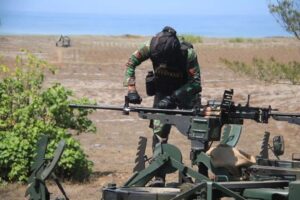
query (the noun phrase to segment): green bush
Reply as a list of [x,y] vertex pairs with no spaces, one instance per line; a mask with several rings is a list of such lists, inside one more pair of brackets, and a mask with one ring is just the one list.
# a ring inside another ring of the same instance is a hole
[[203,41],[202,37],[194,35],[184,34],[185,35],[181,35],[179,36],[182,41],[184,41],[194,44],[198,43],[202,43]]
[[272,57],[270,59],[266,61],[262,59],[257,58],[253,58],[252,62],[253,63],[249,65],[239,61],[230,61],[226,59],[222,58],[221,57],[221,62],[222,62],[229,68],[235,72],[249,76],[263,81],[270,82],[277,82],[281,80],[288,81],[292,83],[293,84],[300,84],[300,63],[295,61],[288,62],[287,64],[278,62]]
[[57,83],[48,88],[43,89],[44,75],[47,71],[55,72],[48,63],[39,59],[26,51],[24,55],[16,57],[16,63],[15,70],[11,73],[8,66],[2,65],[0,67],[5,78],[0,81],[0,180],[5,181],[26,181],[29,174],[29,170],[35,155],[37,141],[42,134],[46,134],[51,138],[48,147],[47,158],[52,157],[58,142],[63,138],[66,142],[67,146],[58,165],[57,173],[67,179],[74,180],[83,180],[87,178],[91,172],[92,164],[87,158],[80,146],[79,142],[72,138],[68,131],[72,131],[77,133],[88,132],[95,132],[95,127],[87,117],[91,110],[72,110],[67,105],[71,103],[90,103],[87,99],[71,100],[72,92],[61,85]]
[[241,43],[248,42],[252,43],[256,42],[260,42],[263,40],[259,39],[247,38],[236,37],[238,38],[232,38],[228,40],[230,43]]
[[240,37],[236,38],[233,38],[229,39],[229,42],[234,43],[242,43],[246,41],[244,38],[238,38]]

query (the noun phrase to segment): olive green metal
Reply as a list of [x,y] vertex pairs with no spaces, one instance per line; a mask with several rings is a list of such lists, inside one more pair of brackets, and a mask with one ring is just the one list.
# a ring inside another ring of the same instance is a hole
[[63,140],[61,140],[58,144],[58,145],[54,153],[54,156],[50,164],[47,165],[42,172],[40,176],[40,179],[43,181],[45,181],[50,175],[54,170],[55,167],[57,166],[58,162],[59,161],[64,150],[65,145],[65,141]]
[[173,145],[169,144],[158,144],[155,149],[154,154],[154,156],[151,162],[147,168],[141,171],[134,174],[124,185],[124,187],[129,187],[133,186],[138,187],[145,186],[158,172],[163,172],[167,174],[172,173],[178,170],[178,171],[190,176],[194,178],[199,182],[203,180],[208,180],[208,178],[190,168],[187,167],[182,164],[182,157],[180,152],[178,148]]
[[[38,142],[37,155],[34,163],[32,166],[32,173],[29,179],[28,180],[28,187],[25,194],[25,198],[27,195],[29,200],[49,200],[50,198],[50,194],[48,190],[45,182],[53,172],[59,161],[64,150],[65,145],[65,141],[60,141],[55,151],[54,156],[52,160],[46,160],[45,157],[48,142],[49,138],[47,136],[43,135]],[[68,198],[57,178],[55,176],[55,181],[63,194],[65,198],[65,200],[68,200]]]
[[242,125],[238,124],[225,124],[223,130],[224,128],[224,130],[222,134],[222,138],[220,142],[222,144],[226,144],[232,147],[235,147],[239,140],[242,130]]
[[[157,157],[161,156],[165,156],[169,157],[166,159],[170,161],[172,159],[177,161],[181,163],[182,163],[182,156],[180,151],[176,146],[168,144],[159,144],[155,147],[153,155],[154,159],[154,161]],[[165,167],[159,171],[163,172],[163,174],[168,174],[176,172],[177,169],[172,166],[172,165],[168,163],[169,164],[168,167]]]
[[180,189],[176,188],[165,188],[145,187],[123,187],[119,188],[113,187],[107,187],[103,189],[102,196],[102,200],[169,200],[176,196],[179,192],[180,194]]
[[275,136],[273,139],[273,151],[276,157],[277,155],[277,157],[283,155],[284,153],[284,140],[283,136]]
[[31,174],[28,180],[28,185],[27,189],[25,193],[25,197],[29,196],[28,197],[29,200],[47,200],[51,197],[44,182],[38,179],[43,171],[43,169],[45,161],[45,156],[47,148],[49,138],[43,134],[39,140],[38,139],[37,146],[37,153],[33,163],[31,167]]
[[43,134],[39,140],[38,139],[37,146],[37,153],[34,159],[34,161],[31,167],[30,172],[31,170],[31,175],[29,179],[29,182],[33,181],[33,178],[40,174],[36,174],[32,173],[32,172],[36,171],[37,173],[42,171],[38,170],[43,164],[45,161],[45,156],[47,148],[48,142],[48,137],[44,135]]
[[261,147],[260,153],[259,154],[259,158],[265,159],[269,159],[269,144],[270,132],[266,131],[265,131],[262,142]]
[[140,136],[139,139],[139,140],[136,156],[135,163],[135,167],[133,168],[133,172],[137,172],[142,170],[145,169],[145,154],[147,143],[147,138],[145,137]]
[[243,193],[243,196],[247,199],[255,199],[272,200],[288,200],[288,189],[284,189],[278,188],[274,189],[270,188],[259,188],[257,189],[245,189]]
[[288,200],[299,200],[300,198],[300,181],[293,181],[295,182],[290,182],[289,187]]

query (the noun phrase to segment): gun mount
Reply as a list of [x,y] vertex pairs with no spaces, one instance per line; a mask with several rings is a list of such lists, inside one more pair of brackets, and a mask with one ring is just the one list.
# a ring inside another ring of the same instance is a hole
[[31,167],[31,175],[28,180],[28,187],[25,194],[25,198],[27,195],[29,200],[50,200],[50,194],[47,188],[46,184],[46,180],[50,177],[54,180],[62,194],[63,194],[64,198],[56,198],[56,200],[69,200],[63,188],[58,179],[54,174],[54,170],[58,163],[64,150],[65,145],[65,141],[63,140],[60,141],[54,153],[54,157],[50,160],[45,158],[48,143],[49,139],[45,134],[39,139],[38,144],[37,153],[33,163]]

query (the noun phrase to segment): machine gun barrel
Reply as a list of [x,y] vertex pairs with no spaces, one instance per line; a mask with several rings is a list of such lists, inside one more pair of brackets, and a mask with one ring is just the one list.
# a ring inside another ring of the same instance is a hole
[[103,105],[83,105],[73,104],[69,104],[70,109],[71,108],[86,109],[97,109],[110,110],[114,110],[123,111],[124,109],[124,107],[119,106]]
[[275,117],[294,117],[299,118],[300,116],[300,114],[298,113],[286,113],[276,112],[272,112],[271,111],[270,116]]
[[275,112],[271,112],[270,115],[274,120],[281,121],[286,121],[292,124],[295,124],[300,125],[300,114],[298,113],[285,113]]
[[163,109],[147,107],[122,106],[101,105],[84,105],[70,104],[69,106],[70,108],[87,109],[94,109],[109,110],[113,110],[122,111],[126,113],[131,112],[138,112],[151,113],[164,114],[177,115],[175,114],[182,115],[190,115],[192,116],[197,114],[195,113],[201,112],[201,109],[197,110],[197,109],[184,110],[178,109]]

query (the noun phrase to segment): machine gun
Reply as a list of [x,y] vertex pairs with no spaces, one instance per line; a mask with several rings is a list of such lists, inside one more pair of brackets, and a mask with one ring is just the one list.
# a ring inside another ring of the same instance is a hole
[[143,119],[155,120],[159,120],[163,123],[173,125],[178,129],[180,133],[186,136],[191,142],[191,150],[190,157],[192,164],[197,166],[204,165],[209,168],[209,162],[205,163],[206,157],[202,152],[206,152],[210,147],[213,141],[220,141],[233,147],[236,145],[240,137],[242,129],[243,121],[247,119],[253,120],[258,123],[268,123],[270,118],[281,121],[285,121],[300,125],[300,113],[281,113],[271,108],[271,106],[265,108],[249,106],[250,96],[248,96],[248,101],[244,107],[240,104],[236,105],[232,100],[234,91],[232,90],[225,90],[222,101],[208,101],[206,105],[187,110],[181,109],[163,109],[144,107],[129,106],[128,97],[125,96],[125,102],[124,106],[92,105],[81,105],[71,104],[69,108],[86,109],[97,109],[122,111],[126,116],[131,112],[137,112],[139,117]]
[[[300,113],[281,113],[276,109],[272,109],[270,105],[268,108],[254,107],[250,107],[249,103],[250,99],[250,95],[248,98],[247,105],[243,106],[241,104],[235,105],[232,99],[234,92],[232,88],[231,90],[225,90],[222,101],[220,102],[213,100],[208,101],[207,105],[202,106],[187,110],[183,109],[162,109],[145,107],[137,106],[129,106],[129,101],[127,96],[125,96],[125,102],[124,106],[97,105],[84,105],[70,104],[69,107],[71,108],[86,109],[95,109],[110,110],[123,111],[123,114],[127,115],[131,112],[135,112],[139,113],[139,117],[146,119],[150,119],[156,114],[176,115],[195,117],[195,116],[206,117],[213,117],[218,118],[224,124],[228,123],[233,122],[237,119],[243,120],[244,119],[250,119],[254,120],[259,123],[268,123],[269,117],[279,121],[288,121],[289,123],[298,124],[300,125]],[[168,116],[166,116],[158,119],[163,119],[168,118]],[[165,123],[171,124],[172,123],[166,120]],[[177,127],[178,123],[173,124]],[[143,115],[148,114],[150,115]]]
[[[279,121],[287,121],[287,122],[300,125],[300,113],[281,113],[271,108],[271,106],[266,108],[256,107],[252,107],[249,105],[250,97],[249,95],[247,103],[244,107],[241,104],[235,105],[232,100],[233,94],[233,89],[229,90],[225,90],[222,101],[218,102],[213,100],[208,101],[207,105],[187,110],[181,109],[163,109],[144,107],[129,106],[128,96],[125,96],[125,102],[124,106],[91,105],[79,105],[73,104],[69,105],[70,108],[87,109],[97,109],[122,111],[126,116],[131,112],[137,112],[139,117],[143,119],[156,120],[160,120],[162,123],[174,125],[179,131],[181,133],[189,138],[192,144],[192,152],[206,151],[208,147],[207,143],[211,141],[220,141],[221,131],[224,125],[225,127],[225,135],[227,139],[227,143],[231,142],[233,147],[237,143],[243,122],[246,119],[254,120],[259,123],[268,123],[269,119],[272,118]],[[193,155],[191,155],[193,161],[195,159]]]
[[[86,109],[95,109],[114,110],[121,111],[127,115],[131,112],[137,112],[139,117],[143,119],[156,120],[160,120],[162,123],[174,125],[177,129],[191,141],[191,159],[193,164],[199,165],[203,164],[214,172],[220,172],[214,181],[210,180],[205,174],[197,172],[193,169],[186,166],[182,163],[182,158],[180,150],[173,145],[160,143],[156,145],[152,159],[147,168],[136,171],[122,187],[118,187],[114,184],[107,185],[109,186],[103,189],[102,200],[116,200],[122,198],[132,200],[144,198],[151,199],[170,199],[174,200],[189,199],[202,199],[211,200],[220,197],[226,196],[241,200],[248,199],[283,199],[296,200],[299,196],[300,183],[294,179],[279,179],[271,174],[265,179],[259,171],[254,175],[261,178],[252,179],[245,181],[231,181],[226,170],[217,169],[212,164],[209,156],[204,153],[209,147],[209,142],[216,141],[220,141],[233,147],[238,141],[241,132],[243,121],[248,119],[253,120],[258,123],[268,123],[270,118],[295,124],[300,125],[300,114],[294,113],[281,113],[271,108],[251,107],[249,104],[250,98],[245,106],[238,104],[236,106],[232,100],[233,94],[233,90],[225,90],[222,101],[210,101],[205,105],[188,110],[178,109],[160,109],[154,108],[129,106],[128,98],[126,96],[124,106],[86,105],[70,105],[71,108]],[[156,188],[146,187],[147,183],[154,177],[156,173],[164,171],[167,174],[177,171],[194,179],[194,185],[185,191],[180,191],[179,188],[172,188],[168,187],[155,189]],[[262,155],[261,162],[267,162],[265,151]],[[296,168],[292,173],[283,177],[295,177]],[[260,167],[255,167],[251,170],[256,171]],[[281,166],[288,162],[280,162]],[[294,164],[298,166],[298,162],[288,163]],[[145,144],[144,140],[141,144]]]

